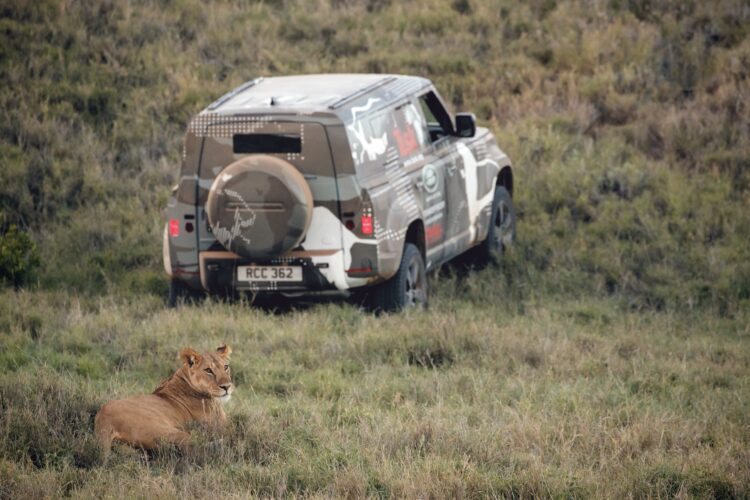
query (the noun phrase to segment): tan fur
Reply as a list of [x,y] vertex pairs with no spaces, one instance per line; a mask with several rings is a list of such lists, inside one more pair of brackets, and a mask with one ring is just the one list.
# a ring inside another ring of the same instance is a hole
[[222,399],[227,400],[233,391],[233,387],[228,366],[231,347],[222,344],[215,352],[202,355],[189,348],[183,349],[180,354],[183,364],[173,375],[159,385],[152,394],[135,396],[106,403],[98,412],[95,419],[95,433],[105,453],[109,451],[113,440],[149,450],[153,449],[161,442],[171,443],[183,448],[187,447],[189,436],[186,425],[195,421],[219,426],[227,420],[222,405]]

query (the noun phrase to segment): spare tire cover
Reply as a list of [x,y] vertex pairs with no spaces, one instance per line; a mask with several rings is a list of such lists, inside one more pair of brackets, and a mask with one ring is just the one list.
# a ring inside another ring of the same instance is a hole
[[278,256],[300,244],[310,224],[313,207],[313,197],[308,184],[301,173],[287,161],[269,155],[252,155],[229,165],[221,171],[212,184],[206,206],[209,223],[216,238],[229,250],[243,257],[251,259],[266,259]]

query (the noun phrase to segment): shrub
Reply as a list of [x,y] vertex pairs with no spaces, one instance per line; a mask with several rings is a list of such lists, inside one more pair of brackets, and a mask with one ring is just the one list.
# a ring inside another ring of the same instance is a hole
[[40,261],[36,245],[26,232],[20,231],[15,224],[11,224],[8,228],[0,237],[0,278],[6,283],[18,288],[30,281],[39,265]]

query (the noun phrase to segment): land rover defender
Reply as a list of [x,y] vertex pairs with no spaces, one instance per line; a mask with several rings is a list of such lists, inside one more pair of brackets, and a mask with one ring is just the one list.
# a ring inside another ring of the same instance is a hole
[[359,74],[332,74],[257,78],[227,93],[194,117],[185,135],[180,176],[168,203],[162,253],[166,272],[171,277],[169,305],[197,292],[215,294],[280,294],[290,297],[306,295],[365,293],[373,310],[394,311],[407,307],[426,307],[428,299],[426,272],[469,250],[476,259],[492,259],[514,240],[515,230],[512,164],[488,129],[476,126],[474,114],[451,115],[430,80],[414,76]]

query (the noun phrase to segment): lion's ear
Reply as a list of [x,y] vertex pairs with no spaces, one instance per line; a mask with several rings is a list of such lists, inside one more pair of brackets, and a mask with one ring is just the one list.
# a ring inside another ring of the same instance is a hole
[[194,364],[199,363],[201,359],[201,355],[191,348],[184,348],[180,353],[180,357],[182,361],[190,367],[194,366]]
[[231,354],[232,350],[230,346],[226,344],[223,344],[217,348],[217,353],[224,358],[229,358],[230,354]]

